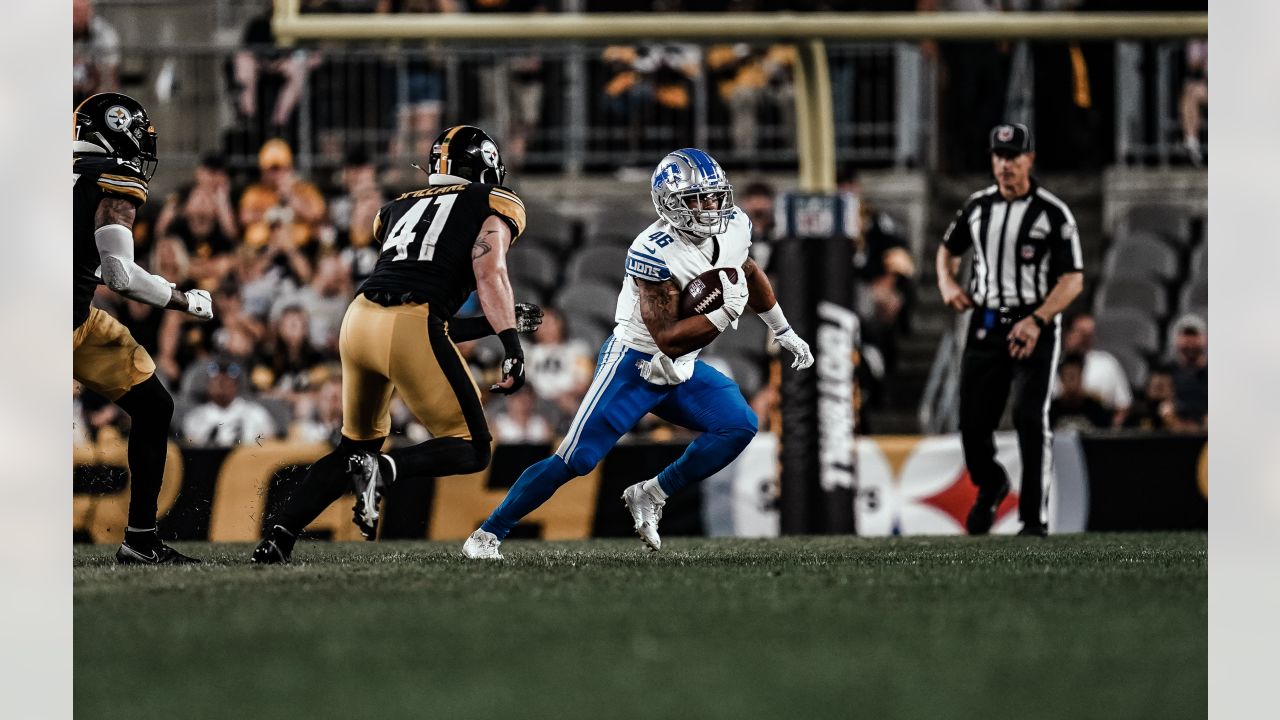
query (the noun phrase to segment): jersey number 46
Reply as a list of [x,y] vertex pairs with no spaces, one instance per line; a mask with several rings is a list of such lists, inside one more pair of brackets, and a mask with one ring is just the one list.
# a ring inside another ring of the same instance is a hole
[[398,219],[382,245],[383,253],[395,247],[396,253],[393,260],[398,261],[408,259],[412,253],[420,261],[428,261],[432,260],[437,242],[457,198],[457,194],[452,194],[420,199]]

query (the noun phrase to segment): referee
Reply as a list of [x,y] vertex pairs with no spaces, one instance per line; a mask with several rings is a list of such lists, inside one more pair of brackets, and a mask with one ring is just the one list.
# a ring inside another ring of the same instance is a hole
[[[1011,489],[1006,470],[997,462],[993,436],[1012,390],[1022,470],[1019,512],[1023,525],[1019,535],[1047,535],[1047,490],[1051,465],[1051,434],[1048,418],[1050,387],[1059,353],[1061,313],[1083,289],[1083,263],[1077,226],[1068,206],[1029,176],[1035,157],[1032,135],[1024,124],[1000,124],[990,132],[991,165],[996,184],[971,195],[948,228],[936,256],[939,289],[945,304],[958,311],[973,310],[962,360],[960,387],[960,427],[966,465],[979,494],[965,524],[970,535],[988,533],[999,505]],[[972,247],[973,255],[969,290],[961,287],[956,278],[962,255]]]

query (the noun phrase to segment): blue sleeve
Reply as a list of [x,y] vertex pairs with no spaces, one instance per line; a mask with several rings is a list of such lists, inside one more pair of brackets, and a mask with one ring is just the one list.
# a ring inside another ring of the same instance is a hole
[[654,245],[645,246],[638,243],[632,245],[628,251],[625,263],[626,274],[637,279],[653,282],[659,282],[671,279],[672,275],[664,260],[658,252],[650,253],[645,251]]

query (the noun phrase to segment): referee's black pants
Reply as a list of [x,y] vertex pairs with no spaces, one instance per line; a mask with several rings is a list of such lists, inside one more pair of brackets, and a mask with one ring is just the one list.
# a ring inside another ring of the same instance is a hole
[[1018,438],[1022,468],[1019,509],[1020,520],[1026,525],[1041,526],[1047,525],[1047,492],[1050,475],[1049,465],[1051,436],[1048,420],[1049,393],[1059,350],[1060,332],[1057,320],[1041,332],[1031,357],[1018,361],[1010,356],[1007,335],[1013,324],[1031,311],[1000,313],[979,308],[973,311],[962,361],[960,385],[960,428],[965,461],[972,480],[984,496],[993,496],[1010,482],[1006,470],[996,459],[994,436],[1012,389],[1014,423]]

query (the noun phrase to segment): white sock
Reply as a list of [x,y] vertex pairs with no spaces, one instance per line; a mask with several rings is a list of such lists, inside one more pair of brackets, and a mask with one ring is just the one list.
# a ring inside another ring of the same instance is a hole
[[656,477],[645,481],[642,483],[641,488],[646,492],[661,500],[665,501],[668,497],[661,487]]
[[391,477],[387,481],[388,484],[394,482],[398,473],[397,466],[394,460],[391,456],[382,453],[382,457],[386,459],[390,466],[391,470]]

